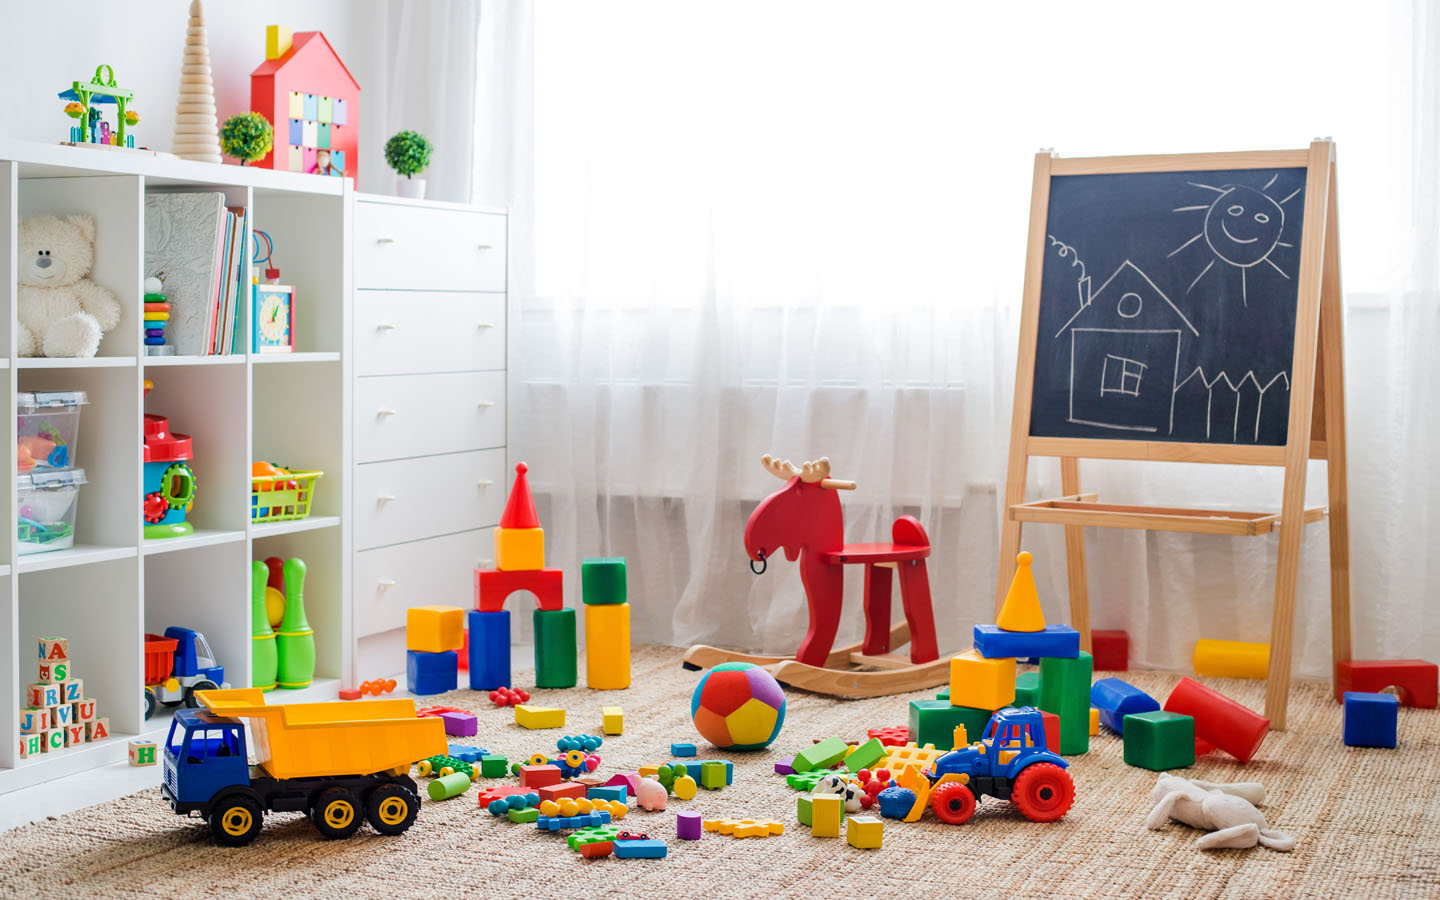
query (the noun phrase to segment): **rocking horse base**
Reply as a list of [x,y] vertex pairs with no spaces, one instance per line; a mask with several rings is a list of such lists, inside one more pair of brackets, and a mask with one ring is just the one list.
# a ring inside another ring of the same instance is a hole
[[[950,671],[950,657],[946,654],[933,661],[915,664],[905,656],[894,654],[866,655],[861,652],[862,642],[834,649],[828,656],[824,667],[811,666],[787,656],[771,656],[750,654],[703,645],[692,646],[682,659],[682,666],[689,670],[706,669],[725,662],[746,662],[767,668],[782,684],[816,693],[845,698],[861,698],[887,696],[929,688],[948,683]],[[897,647],[909,642],[909,625],[903,621],[891,626],[889,647]]]

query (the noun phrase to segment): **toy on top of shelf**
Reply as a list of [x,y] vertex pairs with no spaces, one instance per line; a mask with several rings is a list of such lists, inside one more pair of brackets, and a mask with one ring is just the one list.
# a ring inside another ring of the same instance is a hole
[[144,326],[143,353],[147,356],[174,356],[175,347],[165,342],[165,331],[170,320],[172,307],[168,300],[162,279],[157,276],[149,276],[144,283],[144,295],[143,314]]
[[[70,127],[68,145],[93,145],[135,149],[134,135],[126,135],[126,127],[139,124],[140,118],[136,110],[126,108],[134,94],[117,86],[111,65],[100,64],[90,82],[74,81],[71,88],[58,94],[59,99],[69,101],[64,108],[65,114],[81,122]],[[116,123],[113,129],[103,118],[98,106],[103,104],[116,106]]]
[[219,665],[204,635],[191,629],[171,626],[167,628],[163,636],[146,634],[144,638],[145,666],[145,720],[151,718],[158,705],[174,706],[183,703],[185,707],[194,708],[200,705],[199,693],[225,687],[223,666]]
[[273,147],[274,129],[269,119],[261,113],[248,112],[231,116],[224,122],[220,132],[221,147],[224,154],[236,158],[242,166],[255,162],[269,155]]
[[761,667],[746,662],[730,662],[715,666],[702,677],[692,693],[691,715],[697,731],[714,745],[724,750],[759,749],[768,746],[780,733],[785,717],[786,697],[775,677]]
[[17,471],[23,473],[38,468],[62,469],[77,464],[78,429],[83,406],[89,402],[86,391],[47,391],[43,392],[23,392],[16,395],[17,419]]
[[253,287],[252,300],[252,352],[266,354],[295,352],[296,340],[294,323],[295,309],[295,287],[275,284],[258,284]]
[[586,679],[588,688],[600,690],[615,690],[629,688],[631,679],[630,607],[627,601],[626,580],[626,560],[622,558],[583,559],[581,566],[582,588],[582,603],[585,611]]
[[1056,821],[1067,813],[1074,800],[1075,788],[1064,759],[1047,748],[1046,734],[1040,712],[1033,708],[1008,708],[996,712],[987,726],[981,741],[944,754],[924,773],[932,785],[928,802],[939,819],[950,824],[963,824],[973,815],[979,796],[986,794],[1011,800],[1028,819],[1038,822]]
[[426,169],[430,162],[433,146],[427,138],[417,132],[406,130],[395,134],[388,139],[384,147],[384,153],[387,164],[401,176],[397,181],[397,195],[408,199],[425,199],[426,179],[413,177]]
[[[766,455],[760,460],[766,470],[787,483],[760,503],[748,518],[743,541],[752,571],[763,574],[770,558],[783,549],[787,559],[798,559],[810,615],[810,626],[793,659],[742,654],[701,645],[694,646],[684,656],[684,666],[693,669],[734,661],[779,665],[776,676],[783,683],[813,691],[843,696],[882,696],[943,683],[949,662],[939,659],[925,558],[931,554],[929,539],[917,518],[902,515],[892,526],[892,543],[846,545],[839,490],[854,490],[854,482],[830,479],[830,460],[823,458],[799,466]],[[847,564],[864,564],[866,634],[863,643],[831,652],[841,615],[844,569]],[[897,667],[889,656],[883,671],[863,672],[827,668],[832,658],[847,667],[856,655],[883,656],[908,639],[911,665]],[[897,569],[906,622],[890,625],[891,571]]]
[[1264,680],[1268,677],[1270,644],[1262,643],[1206,639],[1201,639],[1196,642],[1193,654],[1193,666],[1196,674],[1202,676],[1248,678]]
[[200,0],[192,0],[189,9],[172,149],[178,158],[218,164],[222,163],[213,87],[203,11]]
[[1196,845],[1199,849],[1243,849],[1260,846],[1286,853],[1294,848],[1295,840],[1290,834],[1269,828],[1264,816],[1256,807],[1265,801],[1265,788],[1258,783],[1219,784],[1185,779],[1175,775],[1161,774],[1151,793],[1152,802],[1156,804],[1145,820],[1145,828],[1159,830],[1171,819],[1211,832],[1198,838]]
[[44,215],[20,221],[17,227],[18,282],[16,352],[21,357],[55,357],[86,358],[95,356],[104,333],[118,326],[122,312],[121,303],[110,290],[89,279],[95,258],[96,220],[90,215],[69,215],[64,218]]
[[358,105],[360,88],[321,31],[292,33],[281,25],[267,27],[266,60],[251,73],[251,108],[279,126],[275,151],[255,163],[264,168],[356,178],[358,170]]
[[266,603],[269,572],[265,562],[252,561],[252,687],[267,691],[275,688],[278,669],[278,654],[275,635],[270,622]]
[[[411,699],[378,700],[360,704],[337,702],[266,706],[264,694],[256,688],[205,692],[199,696],[206,709],[178,711],[165,743],[162,795],[177,815],[203,815],[220,843],[234,847],[252,842],[261,829],[263,812],[280,809],[306,812],[323,836],[334,838],[351,837],[365,820],[380,834],[399,835],[414,823],[419,807],[416,782],[407,774],[413,761],[441,754],[449,748],[439,719],[416,717]],[[247,732],[259,763],[252,772],[247,760]]]
[[286,598],[285,614],[277,633],[276,643],[277,657],[277,687],[284,689],[297,689],[309,686],[313,682],[316,658],[314,633],[308,622],[305,611],[303,593],[307,567],[301,558],[289,558],[284,563],[284,590]]
[[[191,535],[195,527],[185,519],[193,506],[196,493],[196,480],[190,464],[193,460],[192,441],[189,435],[169,431],[168,417],[146,413],[144,417],[144,432],[142,482],[142,517],[145,523],[144,534],[146,540]],[[147,396],[154,384],[147,378],[144,384]]]
[[252,463],[251,492],[251,522],[256,523],[287,521],[305,519],[310,515],[317,479],[324,474],[319,470],[306,471],[292,470],[263,461],[256,461]]

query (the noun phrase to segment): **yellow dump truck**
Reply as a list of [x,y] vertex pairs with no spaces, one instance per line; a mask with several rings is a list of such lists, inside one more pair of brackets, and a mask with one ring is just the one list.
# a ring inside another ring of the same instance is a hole
[[398,835],[413,825],[419,805],[416,783],[407,774],[413,762],[448,751],[443,723],[437,718],[416,718],[413,700],[403,699],[266,706],[264,693],[259,688],[201,691],[195,695],[204,708],[178,710],[166,741],[162,792],[176,814],[205,818],[218,841],[231,847],[247,844],[259,834],[264,812],[287,811],[307,813],[323,836],[337,838],[350,837],[367,820],[379,834]]

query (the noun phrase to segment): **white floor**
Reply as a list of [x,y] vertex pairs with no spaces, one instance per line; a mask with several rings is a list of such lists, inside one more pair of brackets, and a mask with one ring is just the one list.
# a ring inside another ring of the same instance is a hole
[[0,832],[82,809],[89,806],[159,785],[161,776],[161,766],[132,767],[124,761],[73,774],[53,781],[31,786],[0,795]]

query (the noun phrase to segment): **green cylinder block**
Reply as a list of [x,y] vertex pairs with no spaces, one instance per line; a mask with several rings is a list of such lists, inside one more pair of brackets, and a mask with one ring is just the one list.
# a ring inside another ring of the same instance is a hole
[[315,666],[315,644],[313,632],[305,615],[303,593],[306,570],[305,563],[299,557],[285,560],[283,567],[286,608],[276,639],[277,651],[277,687],[295,689],[307,687],[313,682]]
[[462,795],[468,791],[472,783],[469,775],[458,771],[449,775],[438,777],[432,780],[427,787],[427,791],[431,800],[438,801]]
[[275,635],[269,623],[266,605],[266,593],[268,570],[263,562],[256,561],[252,563],[252,687],[267,690],[275,689],[277,673],[277,651]]
[[533,614],[533,622],[535,646],[536,688],[566,688],[576,686],[578,678],[576,614],[575,609],[545,610],[537,608]]
[[1040,658],[1040,694],[1039,709],[1056,714],[1060,720],[1060,743],[1059,752],[1063,755],[1075,755],[1087,752],[1089,747],[1089,718],[1091,681],[1093,672],[1093,657],[1082,650],[1077,658]]

